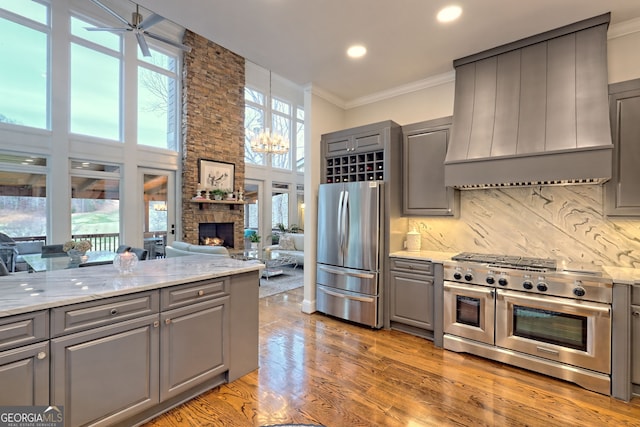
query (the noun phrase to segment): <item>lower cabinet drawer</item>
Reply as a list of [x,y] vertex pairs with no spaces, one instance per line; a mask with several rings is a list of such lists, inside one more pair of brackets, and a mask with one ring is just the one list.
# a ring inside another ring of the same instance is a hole
[[36,312],[0,318],[0,351],[18,347],[43,340],[49,338],[49,317],[47,311]]
[[390,269],[393,270],[408,272],[421,273],[428,275],[433,275],[433,262],[415,260],[402,258],[390,258]]
[[90,302],[55,308],[51,310],[51,319],[52,337],[94,328],[132,319],[159,312],[159,291],[148,291],[125,296],[98,300]]
[[207,280],[181,285],[165,288],[161,290],[161,311],[178,308],[191,304],[206,301],[221,297],[229,293],[229,278],[214,279]]

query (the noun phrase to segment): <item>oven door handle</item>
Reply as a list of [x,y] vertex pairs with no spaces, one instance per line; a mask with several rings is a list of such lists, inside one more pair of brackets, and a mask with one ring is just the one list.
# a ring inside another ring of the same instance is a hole
[[[572,302],[571,300],[567,299],[566,301],[562,301],[562,305],[581,310],[585,310],[585,309],[610,317],[611,313],[611,309],[609,306],[592,304],[588,302],[584,302],[580,304]],[[517,294],[507,291],[502,291],[497,294],[499,294],[498,298],[503,297],[512,297],[513,299],[517,299],[549,304],[549,301],[540,297],[536,296],[531,296],[524,294],[519,293]]]
[[447,282],[447,280],[444,284],[444,291],[450,290],[467,291],[471,291],[475,293],[480,293],[488,295],[494,296],[494,288],[486,288],[481,286],[458,285],[453,282]]

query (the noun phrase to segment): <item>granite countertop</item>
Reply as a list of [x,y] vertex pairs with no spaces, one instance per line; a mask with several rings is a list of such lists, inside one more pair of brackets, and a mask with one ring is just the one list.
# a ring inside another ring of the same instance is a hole
[[[389,257],[412,259],[429,261],[433,262],[442,263],[450,260],[452,256],[456,255],[460,252],[447,252],[429,251],[423,250],[419,251],[404,251],[392,252]],[[603,266],[604,271],[612,278],[614,283],[627,285],[640,284],[640,269],[625,267],[619,267]]]
[[29,312],[60,306],[149,290],[190,282],[238,274],[258,270],[265,267],[262,264],[206,255],[193,255],[181,257],[157,259],[139,262],[134,272],[130,274],[122,275],[111,265],[103,265],[84,268],[76,268],[34,273],[17,273],[0,277],[0,317]]

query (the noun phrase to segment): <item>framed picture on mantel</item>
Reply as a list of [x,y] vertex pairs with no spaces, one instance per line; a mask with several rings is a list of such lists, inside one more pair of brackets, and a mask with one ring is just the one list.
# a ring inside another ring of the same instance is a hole
[[232,163],[221,162],[205,159],[200,159],[198,167],[199,168],[200,186],[204,189],[209,189],[234,190],[234,179],[235,165]]

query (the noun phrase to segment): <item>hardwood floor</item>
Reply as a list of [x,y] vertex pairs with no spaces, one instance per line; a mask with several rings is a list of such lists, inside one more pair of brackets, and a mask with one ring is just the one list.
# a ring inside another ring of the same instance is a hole
[[319,314],[309,315],[301,313],[302,288],[260,299],[260,368],[232,383],[212,390],[147,423],[144,427],[195,426],[257,426],[284,423],[321,424],[328,427],[363,426],[564,426],[640,426],[640,397],[627,403],[583,389],[575,385],[484,359],[437,348],[429,341],[396,331],[372,330],[342,322]]

